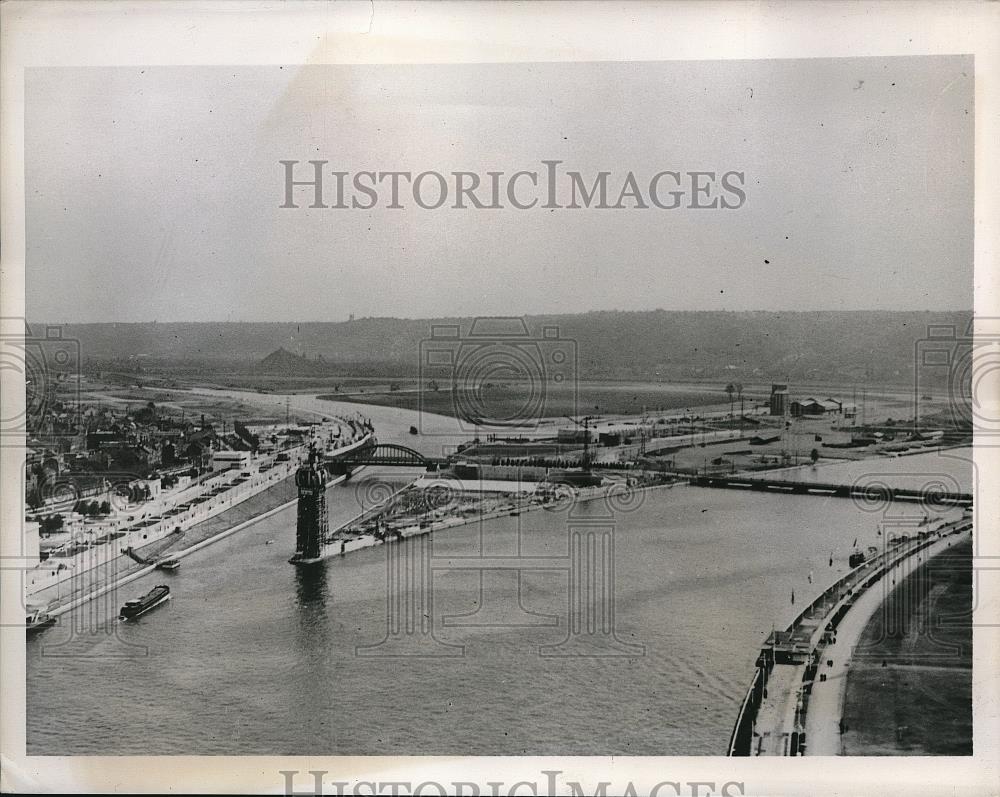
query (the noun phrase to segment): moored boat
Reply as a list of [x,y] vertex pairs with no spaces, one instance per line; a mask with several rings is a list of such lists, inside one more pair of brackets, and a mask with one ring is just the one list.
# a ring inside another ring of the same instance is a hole
[[176,558],[168,558],[157,563],[156,565],[157,569],[168,571],[175,571],[179,569],[180,565],[180,560]]
[[163,603],[170,598],[170,588],[165,585],[158,585],[140,598],[127,601],[120,610],[119,618],[123,620],[134,619]]
[[29,606],[26,615],[26,633],[30,636],[56,624],[57,618],[52,616],[46,611],[40,607],[33,607]]

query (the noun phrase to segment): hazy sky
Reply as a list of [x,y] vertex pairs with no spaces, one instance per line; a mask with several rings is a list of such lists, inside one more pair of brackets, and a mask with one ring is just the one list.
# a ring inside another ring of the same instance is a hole
[[[971,57],[715,62],[392,66],[65,68],[28,70],[26,78],[27,306],[29,318],[53,321],[230,320],[343,320],[350,314],[417,317],[586,311],[590,309],[972,309],[973,77]],[[748,199],[740,210],[642,209],[423,210],[419,208],[333,209],[284,209],[283,159],[329,159],[329,171],[539,171],[542,159],[556,159],[590,179],[603,169],[618,187],[629,170],[646,179],[663,170],[743,171]]]

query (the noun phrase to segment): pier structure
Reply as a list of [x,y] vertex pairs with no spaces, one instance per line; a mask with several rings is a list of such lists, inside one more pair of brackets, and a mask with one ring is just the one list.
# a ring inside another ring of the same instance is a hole
[[[728,756],[794,756],[810,754],[826,755],[837,754],[836,723],[842,703],[844,681],[857,634],[896,583],[924,561],[949,547],[957,535],[971,534],[972,518],[964,517],[937,530],[889,545],[882,552],[855,568],[826,589],[806,607],[785,630],[772,631],[758,655],[755,672],[740,708],[727,751]],[[844,633],[838,645],[838,632]]]
[[749,476],[744,473],[724,476],[697,475],[690,479],[690,485],[701,487],[737,489],[754,491],[853,498],[886,502],[893,501],[903,501],[923,503],[935,503],[944,506],[970,507],[974,501],[971,493],[952,491],[938,491],[930,492],[926,490],[894,487],[884,484],[864,483],[844,484],[789,480],[763,476]]

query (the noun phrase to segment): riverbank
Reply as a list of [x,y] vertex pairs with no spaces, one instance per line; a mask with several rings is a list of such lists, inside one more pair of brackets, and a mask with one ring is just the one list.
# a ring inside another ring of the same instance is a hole
[[108,519],[92,524],[84,521],[83,527],[74,529],[69,535],[69,540],[24,574],[24,591],[27,599],[39,603],[62,597],[63,592],[78,590],[74,585],[89,580],[105,578],[109,572],[115,572],[129,565],[129,557],[122,554],[124,548],[140,552],[143,558],[156,558],[202,524],[254,499],[293,475],[304,454],[304,446],[299,445],[282,452],[288,457],[287,461],[277,461],[276,455],[250,462],[249,470],[228,469],[198,482],[157,498],[145,505],[140,504]]
[[[932,541],[923,548],[899,559],[888,568],[876,588],[868,588],[850,607],[836,627],[833,642],[823,649],[820,669],[823,676],[809,687],[805,727],[807,742],[806,755],[846,755],[843,744],[842,731],[846,724],[842,718],[847,682],[862,644],[862,633],[871,622],[878,622],[884,618],[883,610],[887,604],[887,596],[898,595],[903,584],[910,583],[933,562],[932,571],[938,567],[937,558],[971,533],[969,528],[960,526],[941,538]],[[897,618],[903,622],[910,622],[917,607],[905,601],[896,605]],[[874,720],[878,707],[867,705],[864,709]],[[881,708],[892,712],[896,707],[883,699]],[[927,720],[927,706],[921,708]]]
[[729,755],[836,755],[839,751],[839,720],[847,669],[863,628],[879,606],[884,593],[926,561],[955,544],[955,535],[971,535],[971,520],[963,517],[933,531],[890,546],[836,581],[807,606],[785,631],[773,631],[758,657],[756,672],[741,706],[729,746]]
[[842,711],[841,752],[846,755],[972,755],[972,543],[969,539],[952,546],[899,583],[865,627],[850,662]]
[[[201,547],[253,522],[265,514],[282,508],[295,500],[294,476],[288,476],[265,490],[228,509],[160,542],[143,548],[142,555],[151,559],[166,556],[177,558],[188,553],[197,546]],[[154,566],[141,564],[125,556],[119,554],[110,561],[76,574],[69,581],[48,587],[32,596],[35,601],[58,601],[58,606],[50,610],[50,614],[57,616],[116,589],[154,570]]]
[[[627,487],[621,483],[589,488],[577,488],[561,485],[564,489],[556,493],[551,500],[541,500],[536,496],[495,499],[488,511],[462,512],[433,521],[414,523],[395,529],[395,534],[379,536],[359,531],[351,533],[351,527],[363,522],[372,522],[384,512],[386,507],[363,512],[341,525],[331,533],[331,541],[319,558],[300,562],[307,565],[333,557],[391,542],[395,539],[427,535],[437,531],[459,528],[474,523],[480,523],[507,516],[516,516],[540,509],[555,511],[568,510],[571,505],[602,499],[606,501],[610,512],[620,509],[627,511],[634,509],[642,500],[635,498],[648,491],[674,487],[678,482],[638,487]],[[413,489],[422,489],[418,480],[395,492],[386,499],[387,503]],[[425,487],[431,488],[445,486],[452,482],[461,485],[461,481],[437,478],[430,481]],[[457,493],[464,492],[460,486]],[[447,513],[448,509],[438,510]]]
[[[182,559],[191,554],[293,506],[297,500],[297,490],[292,476],[212,518],[204,521],[168,541],[170,546],[185,543],[183,548],[160,547],[156,556]],[[40,599],[59,602],[48,611],[50,615],[56,617],[116,590],[155,570],[155,565],[144,565],[122,556],[112,563],[100,566],[77,576],[66,594],[56,596],[40,593]],[[327,483],[327,488],[345,481],[346,476],[339,476]]]

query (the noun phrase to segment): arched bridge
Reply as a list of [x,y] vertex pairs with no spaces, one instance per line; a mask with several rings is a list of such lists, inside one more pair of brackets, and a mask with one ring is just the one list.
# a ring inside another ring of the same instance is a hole
[[379,443],[374,440],[369,444],[340,455],[327,458],[326,464],[335,469],[342,467],[348,468],[365,465],[408,467],[423,467],[431,471],[447,463],[447,459],[430,457],[406,446],[390,443]]

